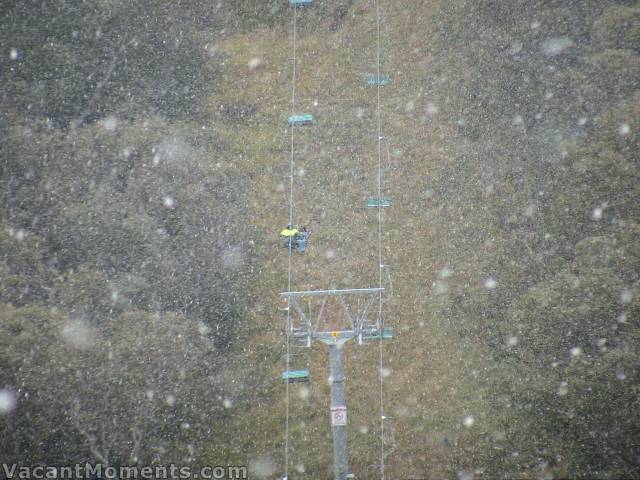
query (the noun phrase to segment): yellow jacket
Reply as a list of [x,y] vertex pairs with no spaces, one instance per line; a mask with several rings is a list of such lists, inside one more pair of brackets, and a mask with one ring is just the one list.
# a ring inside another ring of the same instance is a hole
[[280,232],[280,236],[287,237],[292,237],[296,236],[299,232],[296,228],[290,228],[292,229],[285,228]]

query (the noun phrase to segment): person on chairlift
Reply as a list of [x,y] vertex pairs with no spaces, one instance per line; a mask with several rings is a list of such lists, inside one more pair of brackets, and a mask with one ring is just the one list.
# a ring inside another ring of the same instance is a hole
[[291,224],[288,224],[287,227],[280,232],[281,245],[286,248],[290,246],[297,249],[299,252],[304,253],[309,240],[310,233],[305,226],[300,227],[300,229],[296,228]]
[[280,237],[282,246],[288,248],[289,246],[296,247],[296,237],[299,233],[298,229],[294,228],[292,224],[288,224],[287,227],[280,232]]
[[299,231],[295,238],[298,250],[302,253],[305,251],[308,241],[310,234],[306,227],[307,226],[302,226]]

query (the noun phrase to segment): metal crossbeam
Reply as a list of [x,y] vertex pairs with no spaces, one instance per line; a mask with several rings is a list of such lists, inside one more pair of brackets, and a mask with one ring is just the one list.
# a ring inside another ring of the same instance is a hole
[[363,294],[370,294],[379,292],[384,291],[384,288],[362,288],[358,289],[348,289],[326,290],[303,291],[289,292],[284,292],[280,294],[282,296],[286,298],[294,297],[311,296],[335,296],[340,295]]
[[353,330],[356,326],[351,315],[345,302],[342,296],[339,296],[340,303]]
[[363,325],[368,313],[369,309],[373,302],[374,298],[372,295],[368,300],[364,307],[362,311],[358,316],[357,321],[357,326],[358,330],[362,330]]
[[316,322],[313,328],[313,331],[317,331],[320,325],[322,319],[325,306],[327,302],[327,297],[324,297],[322,301],[318,315]]
[[[343,289],[288,292],[281,293],[281,296],[289,300],[290,307],[297,312],[299,320],[296,326],[292,320],[289,326],[289,332],[293,337],[306,340],[306,346],[311,347],[312,340],[318,340],[324,343],[332,344],[336,342],[342,343],[356,337],[362,342],[363,335],[370,337],[377,335],[381,336],[378,324],[365,326],[365,322],[371,306],[378,294],[385,290],[384,288],[363,288],[359,289]],[[345,316],[349,327],[336,329],[329,331],[320,331],[325,315],[326,307],[330,297],[338,297],[338,303]],[[351,312],[350,307],[344,299],[344,295],[363,295],[369,297],[359,307],[356,312]],[[318,312],[314,314],[310,303],[308,311],[305,311],[300,303],[302,297],[322,297]]]

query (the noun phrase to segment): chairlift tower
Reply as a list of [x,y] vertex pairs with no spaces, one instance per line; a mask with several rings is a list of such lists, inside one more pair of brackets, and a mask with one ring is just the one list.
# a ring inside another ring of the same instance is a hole
[[[287,300],[287,370],[281,375],[287,385],[285,435],[285,476],[283,480],[288,480],[289,422],[289,383],[309,381],[309,370],[289,370],[291,338],[310,348],[315,340],[321,342],[329,347],[331,401],[330,405],[333,442],[335,480],[344,480],[356,478],[348,469],[347,432],[347,410],[345,394],[344,359],[343,347],[349,341],[355,338],[360,345],[372,341],[379,341],[393,338],[393,328],[385,327],[382,306],[387,299],[383,299],[383,278],[382,239],[382,210],[391,207],[392,199],[382,197],[381,145],[382,141],[380,107],[380,88],[391,84],[391,77],[380,73],[380,10],[376,0],[377,34],[377,63],[376,74],[367,75],[367,85],[377,88],[377,123],[378,157],[377,195],[367,199],[367,208],[376,208],[378,212],[378,241],[379,287],[330,290],[289,291],[280,294]],[[291,151],[289,181],[289,223],[293,223],[293,201],[294,133],[298,127],[313,126],[317,122],[312,114],[296,114],[296,54],[297,8],[312,5],[314,0],[288,0],[293,9],[292,104],[292,115],[288,117],[288,125],[291,129]],[[380,345],[380,408],[381,450],[380,467],[381,479],[384,480],[385,439],[385,419],[383,403],[383,349]],[[289,241],[288,289],[291,290],[292,245]],[[370,316],[375,320],[370,320],[369,311],[377,296],[380,309]],[[336,301],[342,315],[333,315],[329,313]],[[312,310],[312,302],[321,302],[315,314]],[[307,300],[309,307],[306,313],[301,303],[302,299]],[[393,290],[389,276],[389,290]],[[292,315],[292,306],[297,315]]]
[[[355,338],[360,345],[375,340],[392,339],[393,329],[384,327],[382,319],[379,315],[374,321],[368,321],[370,308],[378,296],[382,302],[382,295],[385,289],[381,288],[367,288],[332,290],[295,291],[281,293],[281,296],[287,299],[289,311],[292,307],[298,315],[288,315],[287,335],[311,348],[313,341],[319,341],[329,346],[331,402],[330,406],[333,440],[334,466],[335,480],[346,480],[355,477],[349,472],[347,442],[347,410],[345,394],[344,360],[343,347],[349,341]],[[327,306],[331,299],[336,299],[343,313],[343,319],[333,323],[334,327],[326,328],[332,324],[328,321]],[[312,312],[311,305],[306,313],[301,303],[302,299],[311,300],[310,296],[321,298],[317,313]],[[364,301],[355,308],[349,307],[345,298],[353,296],[364,297]],[[300,381],[300,371],[286,373],[283,377],[289,382]]]

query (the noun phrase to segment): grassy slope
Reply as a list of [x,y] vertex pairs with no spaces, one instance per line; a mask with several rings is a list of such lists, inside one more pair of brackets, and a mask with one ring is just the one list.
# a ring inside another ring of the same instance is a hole
[[[446,263],[437,254],[446,250],[446,241],[424,220],[438,213],[428,199],[429,179],[447,160],[449,132],[425,111],[430,96],[423,86],[429,73],[430,17],[438,6],[436,1],[415,3],[409,10],[400,2],[384,2],[382,73],[390,72],[394,83],[382,92],[383,128],[388,138],[391,166],[387,176],[394,205],[384,216],[384,259],[393,271],[394,296],[387,306],[387,323],[396,326],[397,340],[385,346],[385,355],[393,373],[385,382],[387,414],[395,417],[398,448],[388,460],[390,479],[428,473],[437,477],[453,469],[449,438],[461,432],[463,415],[480,411],[468,397],[465,364],[473,360],[473,351],[459,352],[442,323],[430,286]],[[313,128],[296,130],[295,219],[312,227],[314,237],[308,253],[294,258],[293,289],[364,286],[377,284],[377,213],[361,208],[366,197],[375,193],[377,160],[375,111],[376,91],[363,83],[367,73],[375,72],[375,10],[373,2],[357,2],[341,29],[331,33],[324,25],[298,35],[297,113],[314,112],[319,123]],[[219,119],[235,163],[252,179],[252,219],[265,243],[257,247],[260,259],[250,294],[256,305],[248,320],[248,348],[237,357],[245,368],[255,369],[256,381],[261,385],[251,403],[231,409],[226,427],[229,436],[211,450],[211,460],[248,461],[261,458],[281,465],[284,412],[284,387],[277,381],[282,368],[284,317],[277,293],[286,289],[286,252],[277,249],[276,234],[288,217],[285,182],[288,171],[290,136],[285,120],[291,111],[291,32],[263,31],[229,37],[220,47],[225,54],[223,94],[214,100],[222,104],[256,104],[258,113],[248,120]],[[327,354],[318,344],[295,359],[295,367],[310,367],[314,380],[306,387],[292,386],[291,470],[304,466],[305,475],[298,473],[294,478],[324,478],[330,476],[331,443],[328,413]],[[362,348],[351,345],[347,349],[347,392],[349,405],[351,468],[361,478],[371,478],[379,449],[377,344]],[[252,57],[261,59],[261,67],[252,71],[247,66]],[[462,276],[451,282],[466,282]]]

